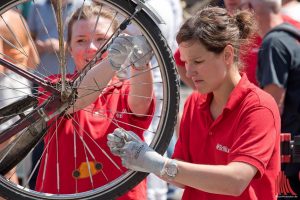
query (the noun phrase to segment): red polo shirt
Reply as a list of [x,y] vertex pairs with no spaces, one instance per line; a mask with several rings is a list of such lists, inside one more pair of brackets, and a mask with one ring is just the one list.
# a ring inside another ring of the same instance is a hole
[[226,165],[232,162],[245,162],[257,168],[257,174],[246,189],[241,196],[237,197],[207,193],[190,187],[186,187],[183,196],[183,200],[201,200],[211,199],[218,200],[228,200],[235,199],[246,200],[250,199],[269,200],[275,200],[277,194],[276,183],[276,179],[280,169],[280,153],[279,149],[280,145],[280,117],[277,105],[272,97],[268,94],[249,82],[245,74],[232,92],[222,113],[215,121],[211,118],[210,105],[212,98],[212,94],[205,95],[195,92],[189,96],[185,104],[180,126],[180,134],[174,152],[173,157],[187,162],[200,164],[217,165]]
[[[66,194],[86,191],[103,185],[117,178],[127,170],[122,167],[120,158],[111,154],[107,144],[107,134],[112,132],[119,126],[127,130],[131,130],[143,138],[143,132],[151,123],[152,117],[137,117],[131,113],[127,100],[130,84],[121,83],[116,86],[109,87],[94,103],[79,111],[73,113],[71,118],[62,118],[57,121],[56,125],[52,126],[44,139],[46,152],[42,159],[37,179],[36,187],[37,191],[40,191],[57,194]],[[143,181],[119,199],[135,200],[146,199],[146,182]],[[154,111],[154,100],[150,107],[148,115],[152,115]],[[103,169],[97,169],[95,164],[101,164]],[[60,187],[58,192],[57,182],[58,175]],[[93,183],[91,183],[89,172],[91,171]],[[113,163],[109,158],[113,159],[118,168]],[[58,173],[56,164],[60,165]],[[43,181],[44,171],[45,170],[45,181]],[[90,163],[91,170],[87,169]],[[76,149],[73,147],[76,142]],[[55,128],[57,125],[57,133]],[[56,79],[52,76],[51,79]],[[46,168],[44,167],[47,162]]]

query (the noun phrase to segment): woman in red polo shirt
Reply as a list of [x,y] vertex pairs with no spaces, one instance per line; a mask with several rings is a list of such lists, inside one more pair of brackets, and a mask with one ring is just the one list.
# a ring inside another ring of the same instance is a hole
[[280,117],[277,105],[273,98],[250,82],[245,74],[240,72],[239,57],[239,46],[246,43],[248,37],[255,32],[253,15],[246,11],[241,11],[231,15],[223,8],[211,7],[201,10],[183,24],[176,38],[179,45],[179,49],[187,71],[187,75],[192,81],[197,91],[190,95],[185,104],[183,115],[181,120],[179,136],[172,159],[164,158],[150,148],[131,132],[125,132],[119,129],[108,135],[108,145],[113,153],[120,156],[124,166],[131,169],[153,173],[174,184],[184,187],[183,200],[198,200],[212,199],[225,200],[236,199],[247,200],[262,199],[275,200],[277,196],[276,180],[280,169],[280,153],[279,149],[280,127]]
[[[149,66],[150,57],[146,56],[140,59],[132,56],[143,56],[144,52],[149,52],[149,47],[142,36],[122,36],[115,38],[105,58],[90,70],[78,87],[78,97],[75,103],[64,116],[55,121],[56,125],[50,127],[44,139],[44,151],[36,183],[36,190],[38,191],[56,194],[72,194],[87,191],[105,184],[117,178],[127,170],[121,167],[121,160],[111,154],[106,144],[106,135],[118,127],[136,132],[142,139],[144,130],[147,129],[151,122],[154,109],[153,91],[152,84],[138,84],[134,82],[141,82],[152,83],[152,77],[151,70],[146,70]],[[102,6],[87,5],[78,9],[72,16],[68,25],[68,37],[67,44],[74,61],[77,71],[82,70],[94,57],[99,48],[114,32],[118,26],[111,11]],[[132,78],[128,81],[119,81],[116,71],[126,59],[130,55],[128,59],[134,59],[135,68],[131,68]],[[146,199],[146,182],[144,181],[118,199],[124,199],[137,200]],[[133,40],[139,40],[138,46],[140,51],[138,55],[129,54],[133,48]],[[54,82],[59,81],[59,75],[48,77]],[[149,71],[138,76],[134,76],[142,70]],[[80,90],[80,88],[87,88],[90,90]],[[67,77],[72,79],[72,74]],[[44,94],[41,90],[39,94],[48,95]],[[97,21],[98,26],[94,27]],[[102,90],[98,88],[106,88]]]

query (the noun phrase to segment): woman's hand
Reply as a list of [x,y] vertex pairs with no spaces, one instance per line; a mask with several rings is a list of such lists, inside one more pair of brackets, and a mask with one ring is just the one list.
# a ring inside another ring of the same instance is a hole
[[114,132],[107,135],[108,142],[107,143],[112,153],[120,157],[122,161],[122,165],[127,168],[132,170],[153,173],[160,176],[162,170],[165,162],[167,158],[165,158],[156,152],[144,142],[134,133],[131,131],[126,131],[120,128],[116,128]]
[[140,35],[138,36],[121,35],[116,38],[113,41],[108,50],[108,57],[110,62],[112,66],[115,70],[119,70],[122,64],[123,64],[127,61],[129,61],[131,65],[135,66],[135,68],[142,68],[148,64],[153,54],[152,50],[145,38],[145,37]]

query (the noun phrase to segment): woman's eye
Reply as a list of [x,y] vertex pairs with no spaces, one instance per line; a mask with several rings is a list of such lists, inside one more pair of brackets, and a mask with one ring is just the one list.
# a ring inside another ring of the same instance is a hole
[[202,61],[194,61],[195,64],[200,64],[204,62],[205,61],[200,60]]
[[82,43],[86,41],[83,39],[79,39],[75,41],[78,43]]
[[98,38],[97,41],[100,42],[101,42],[106,40],[103,38]]

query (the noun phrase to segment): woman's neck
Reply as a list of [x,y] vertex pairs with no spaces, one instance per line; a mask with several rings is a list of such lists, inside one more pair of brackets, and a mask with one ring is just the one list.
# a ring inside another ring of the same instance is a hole
[[213,92],[213,98],[210,107],[213,118],[216,119],[222,112],[228,101],[229,97],[231,93],[234,89],[240,80],[241,78],[241,76],[238,72],[236,75],[228,77],[227,81],[224,81],[224,84],[217,90]]

